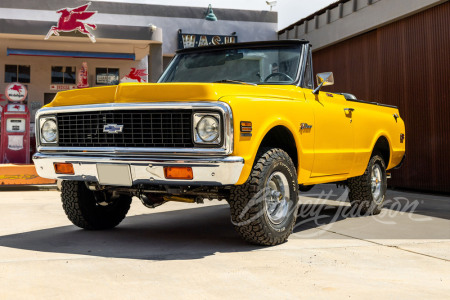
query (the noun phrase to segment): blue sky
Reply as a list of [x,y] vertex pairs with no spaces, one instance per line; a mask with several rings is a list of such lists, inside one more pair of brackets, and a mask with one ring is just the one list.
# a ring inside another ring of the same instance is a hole
[[[222,8],[243,9],[256,10],[270,10],[270,7],[265,0],[91,0],[94,1],[108,1],[138,3],[158,4],[165,5],[186,6],[205,7],[205,10],[209,3],[213,7]],[[337,0],[278,0],[276,5],[272,9],[279,12],[279,21],[278,28],[282,29],[295,22],[336,1]]]

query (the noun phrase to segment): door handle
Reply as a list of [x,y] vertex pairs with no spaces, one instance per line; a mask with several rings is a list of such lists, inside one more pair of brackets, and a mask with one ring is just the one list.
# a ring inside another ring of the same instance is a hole
[[393,118],[394,116],[396,123],[397,121],[397,120],[399,117],[399,115],[395,113],[394,115],[393,113]]
[[344,108],[344,110],[347,114],[348,113],[352,112],[356,109],[352,108]]

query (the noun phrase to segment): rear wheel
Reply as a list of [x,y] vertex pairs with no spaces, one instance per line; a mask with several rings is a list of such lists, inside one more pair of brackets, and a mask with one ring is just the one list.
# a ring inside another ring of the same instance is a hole
[[280,149],[274,149],[266,148],[261,151],[257,157],[255,165],[247,182],[240,186],[236,186],[232,189],[229,201],[231,210],[231,216],[232,222],[237,232],[247,241],[254,244],[265,245],[276,245],[285,242],[292,232],[296,219],[296,214],[298,203],[298,186],[295,166],[287,153]]
[[131,205],[132,197],[121,195],[113,198],[111,194],[90,191],[86,186],[84,182],[72,181],[63,181],[61,188],[61,197],[64,211],[71,222],[75,225],[83,229],[96,230],[115,228],[125,217]]
[[358,177],[348,179],[349,194],[349,198],[352,206],[357,208],[357,211],[363,214],[368,214],[375,215],[380,213],[385,199],[385,195],[387,188],[386,166],[383,159],[380,155],[376,154],[371,158],[364,174]]

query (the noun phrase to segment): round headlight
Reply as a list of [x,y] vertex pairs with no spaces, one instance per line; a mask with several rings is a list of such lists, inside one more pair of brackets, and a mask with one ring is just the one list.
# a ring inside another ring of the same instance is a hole
[[42,138],[43,138],[45,142],[50,142],[48,143],[55,142],[57,138],[57,126],[55,121],[51,119],[47,120],[46,120],[43,125],[41,130]]
[[215,118],[211,116],[204,116],[199,122],[197,126],[197,133],[200,138],[205,142],[212,142],[216,140],[219,136],[219,121]]

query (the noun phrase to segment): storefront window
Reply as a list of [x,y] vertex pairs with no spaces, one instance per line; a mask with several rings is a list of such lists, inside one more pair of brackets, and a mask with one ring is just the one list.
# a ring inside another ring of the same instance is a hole
[[61,66],[52,66],[51,69],[51,83],[54,84],[75,84],[76,82],[76,68],[73,66],[67,66],[65,67]]
[[5,83],[12,82],[30,83],[30,66],[22,65],[5,65]]
[[96,85],[115,85],[119,84],[119,69],[117,68],[96,68]]

